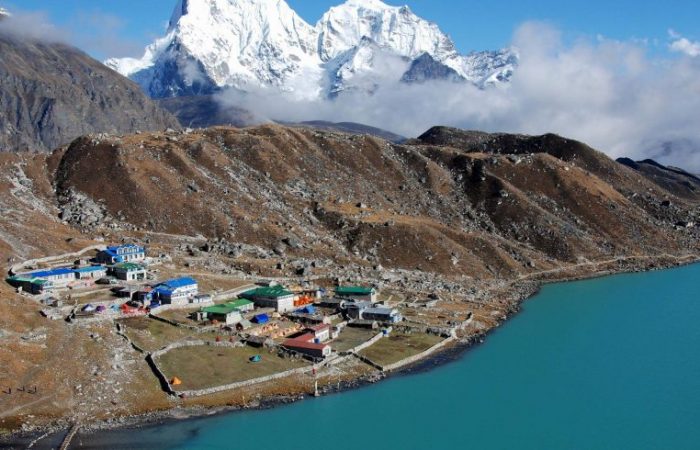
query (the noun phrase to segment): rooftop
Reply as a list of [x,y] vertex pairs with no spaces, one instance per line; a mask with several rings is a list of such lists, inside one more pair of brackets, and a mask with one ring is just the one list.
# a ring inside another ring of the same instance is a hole
[[93,266],[80,268],[74,269],[74,272],[81,273],[88,273],[96,271],[103,271],[107,269],[103,266],[98,266]]
[[290,291],[279,285],[270,287],[261,287],[247,291],[239,295],[241,296],[239,297],[246,298],[264,297],[269,298],[276,298],[289,296],[294,294]]
[[134,244],[123,244],[125,245],[111,246],[107,247],[105,251],[115,254],[120,250],[127,250],[133,252],[141,252],[145,250],[144,247],[139,246]]
[[370,287],[352,286],[340,286],[334,289],[337,295],[368,295],[372,294],[376,292],[374,288]]
[[235,300],[229,301],[225,304],[233,305],[237,308],[247,307],[245,306],[253,305],[253,302],[250,301],[245,299],[237,299]]
[[194,285],[198,284],[196,280],[190,277],[183,277],[179,278],[167,280],[157,285],[157,287],[165,287],[171,289],[175,289],[188,286]]
[[293,349],[296,348],[308,349],[317,350],[322,350],[329,346],[326,344],[317,344],[313,342],[309,342],[302,339],[304,336],[299,338],[286,340],[283,344],[283,346],[288,347]]
[[202,309],[202,311],[208,314],[216,314],[225,315],[229,314],[233,312],[237,312],[239,307],[231,303],[226,303],[228,304],[223,304],[211,306]]
[[47,281],[42,279],[36,278],[31,278],[20,276],[13,276],[6,279],[7,282],[12,283],[12,282],[31,283],[35,284],[40,285],[46,284]]
[[73,270],[66,268],[56,268],[58,269],[43,270],[19,274],[19,276],[27,278],[45,278],[53,276],[58,276],[62,275],[73,274]]

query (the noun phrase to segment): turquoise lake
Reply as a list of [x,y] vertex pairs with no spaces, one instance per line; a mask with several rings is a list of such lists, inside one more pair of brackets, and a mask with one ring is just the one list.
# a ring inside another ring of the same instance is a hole
[[579,282],[550,285],[524,304],[522,312],[487,337],[486,342],[465,352],[451,362],[426,371],[392,377],[375,385],[268,410],[235,413],[135,430],[110,432],[79,439],[87,447],[275,450],[325,447],[336,450],[365,448],[398,449],[700,449],[700,264],[676,269],[650,273],[621,275]]

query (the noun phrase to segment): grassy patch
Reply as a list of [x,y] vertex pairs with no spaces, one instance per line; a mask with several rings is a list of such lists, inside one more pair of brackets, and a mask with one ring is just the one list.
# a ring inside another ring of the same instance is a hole
[[349,327],[345,327],[337,339],[332,342],[331,345],[336,351],[341,352],[349,350],[369,340],[376,335],[380,331],[361,328]]
[[174,326],[157,320],[146,317],[136,317],[134,318],[122,319],[118,321],[124,326],[124,333],[137,345],[146,351],[154,351],[162,348],[174,342],[190,337],[204,340],[213,338],[213,334],[209,333],[200,334],[188,329]]
[[[203,389],[266,376],[296,368],[303,367],[308,364],[303,361],[282,358],[265,350],[248,347],[235,348],[208,346],[199,346],[176,349],[163,355],[158,359],[157,363],[166,376],[170,378],[176,377],[183,381],[181,385],[174,387],[179,390]],[[255,355],[261,355],[262,361],[253,363],[248,360]]]
[[183,309],[174,309],[168,310],[161,312],[155,311],[155,314],[158,316],[171,321],[188,325],[195,325],[198,323],[190,318],[190,314],[201,310],[201,306],[191,308]]
[[443,338],[439,336],[421,333],[401,334],[403,333],[392,333],[390,337],[379,340],[378,342],[360,352],[361,355],[365,356],[376,363],[383,366],[391,364],[420,353],[441,342]]

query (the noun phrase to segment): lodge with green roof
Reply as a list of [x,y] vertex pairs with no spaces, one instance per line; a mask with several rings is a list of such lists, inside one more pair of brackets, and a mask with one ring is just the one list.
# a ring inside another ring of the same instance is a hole
[[239,324],[243,319],[243,313],[252,310],[254,306],[253,302],[242,299],[202,308],[201,313],[203,319],[220,322],[228,325]]
[[145,267],[139,264],[127,262],[128,263],[119,263],[113,266],[111,269],[112,274],[118,279],[128,281],[132,281],[145,280],[147,271]]
[[51,282],[44,279],[33,277],[13,276],[6,279],[7,283],[16,288],[20,288],[24,291],[36,295],[40,294],[44,292],[51,287]]
[[280,313],[286,313],[294,310],[294,306],[295,294],[282,286],[278,285],[267,287],[261,287],[244,292],[238,296],[239,298],[251,301],[258,307],[273,308]]
[[339,286],[334,289],[336,297],[341,298],[354,300],[376,302],[378,293],[375,288],[371,287],[357,286]]

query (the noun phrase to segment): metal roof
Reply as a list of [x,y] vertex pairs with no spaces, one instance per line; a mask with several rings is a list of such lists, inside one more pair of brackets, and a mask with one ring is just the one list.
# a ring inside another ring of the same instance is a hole
[[88,273],[98,271],[104,271],[107,269],[103,266],[89,266],[91,267],[87,267],[75,269],[72,271],[79,273]]
[[372,294],[376,292],[374,288],[370,287],[352,286],[340,286],[335,289],[335,293],[339,295],[368,295]]
[[73,274],[73,270],[66,268],[58,268],[56,269],[44,270],[31,272],[20,274],[21,277],[38,278],[46,278],[54,276]]
[[244,298],[254,298],[258,297],[273,298],[277,298],[295,295],[292,292],[279,285],[275,286],[269,287],[261,287],[244,292],[238,296]]
[[238,299],[231,301],[227,302],[227,304],[235,306],[236,308],[240,308],[249,306],[254,304],[254,303],[248,300],[244,299]]
[[202,309],[202,311],[208,314],[217,314],[226,315],[230,314],[234,312],[240,312],[237,305],[236,306],[231,303],[227,304],[223,304],[207,307]]
[[126,245],[111,246],[107,247],[104,251],[114,256],[117,256],[119,250],[129,250],[133,253],[142,252],[146,251],[144,247],[133,244],[124,244]]
[[47,283],[47,281],[42,279],[36,278],[30,278],[19,276],[13,276],[6,279],[8,283],[16,282],[21,283],[29,283],[39,285],[43,285]]
[[168,280],[161,283],[156,286],[158,288],[162,287],[173,290],[176,289],[197,284],[196,280],[190,277],[182,277],[180,278]]
[[320,350],[322,351],[330,345],[324,343],[317,344],[313,342],[308,342],[303,340],[295,339],[291,339],[287,340],[283,343],[283,346],[292,349],[298,348],[303,349],[316,350]]

